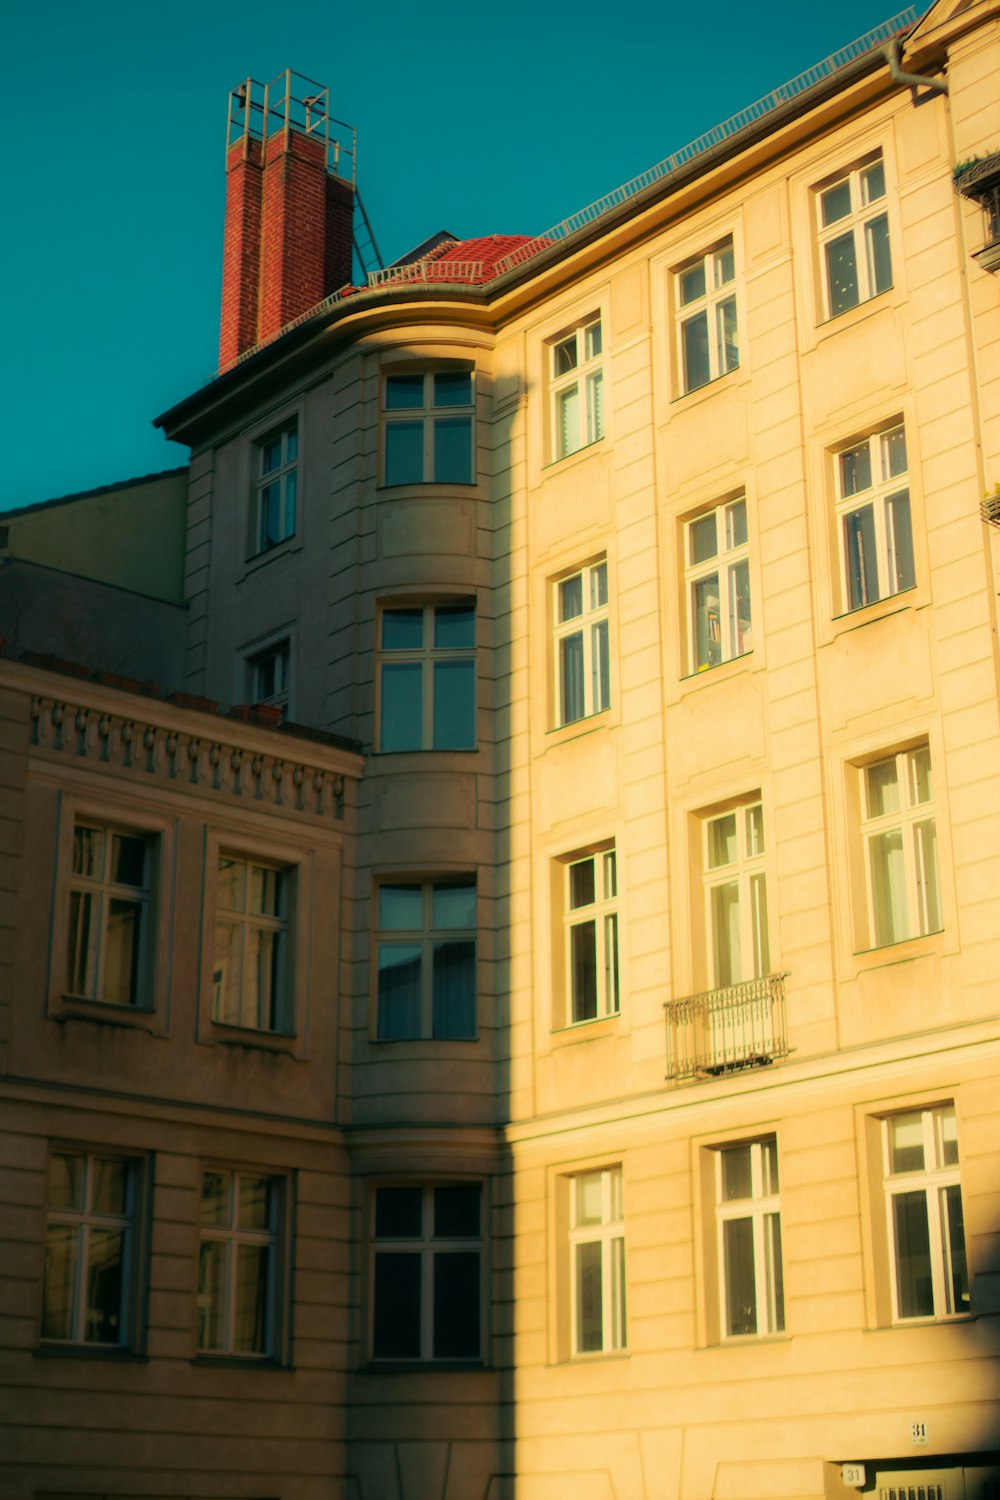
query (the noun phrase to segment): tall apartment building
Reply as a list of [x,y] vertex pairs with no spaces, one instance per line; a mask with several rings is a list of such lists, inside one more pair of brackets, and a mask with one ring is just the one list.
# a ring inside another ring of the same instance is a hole
[[[921,18],[906,12],[546,235],[437,236],[363,286],[350,285],[351,144],[320,91],[246,83],[231,96],[220,376],[157,420],[190,451],[185,678],[173,702],[34,662],[2,661],[0,1037],[4,1270],[0,1473],[11,1500],[267,1500],[844,1500],[994,1500],[1000,1493],[1000,729],[997,628],[1000,432],[1000,2],[941,0]],[[222,718],[215,702],[264,705]]]

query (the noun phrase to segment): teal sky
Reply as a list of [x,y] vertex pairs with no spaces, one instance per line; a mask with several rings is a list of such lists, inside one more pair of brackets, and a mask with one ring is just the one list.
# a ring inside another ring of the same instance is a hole
[[359,185],[384,257],[388,262],[442,227],[463,237],[492,232],[541,232],[903,8],[873,0],[843,0],[835,7],[715,0],[711,6],[584,0],[512,0],[488,6],[418,5],[397,0],[346,6],[311,0],[276,5],[258,0],[144,0],[50,0],[46,5],[20,5],[6,25],[7,219],[2,255],[7,297],[3,403],[10,421],[0,511],[185,463],[187,450],[165,442],[150,420],[212,377],[217,353],[227,92],[247,75],[266,81],[288,66],[330,86],[332,112],[358,129]]

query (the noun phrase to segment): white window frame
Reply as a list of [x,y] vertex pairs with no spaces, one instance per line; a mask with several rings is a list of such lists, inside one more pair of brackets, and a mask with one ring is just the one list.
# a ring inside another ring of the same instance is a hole
[[[557,727],[579,722],[610,708],[610,604],[608,559],[603,557],[554,580],[552,601],[554,697]],[[573,712],[567,696],[567,667],[570,642],[579,636],[581,713]],[[577,614],[565,615],[569,588],[579,578],[581,607]]]
[[[389,1041],[432,1039],[438,1041],[473,1041],[478,1035],[478,903],[475,874],[458,873],[421,879],[404,876],[380,878],[375,890],[375,964],[375,1034],[378,1040]],[[420,949],[420,1016],[417,1030],[404,1036],[385,1035],[382,1028],[383,1016],[380,992],[381,958],[382,950],[403,946]],[[447,942],[471,944],[473,973],[472,1025],[470,1030],[455,1034],[436,1029],[434,957],[436,946]],[[419,890],[422,920],[420,926],[407,929],[381,926],[381,891],[394,887],[406,887]],[[454,888],[473,889],[473,919],[471,925],[456,927],[434,926],[434,899],[436,892]]]
[[[229,1225],[216,1225],[199,1222],[198,1312],[210,1295],[202,1287],[202,1247],[210,1243],[224,1245],[224,1282],[221,1293],[224,1302],[222,1347],[202,1344],[200,1328],[196,1327],[196,1344],[199,1357],[210,1358],[225,1357],[252,1360],[277,1359],[280,1339],[279,1293],[283,1271],[281,1262],[286,1180],[267,1171],[205,1164],[199,1181],[203,1192],[205,1178],[210,1175],[224,1177],[228,1182]],[[235,1330],[239,1258],[239,1248],[246,1246],[268,1250],[266,1281],[266,1324],[261,1349],[236,1348]],[[270,1192],[270,1224],[264,1228],[242,1228],[238,1222],[239,1182],[244,1177],[268,1182]]]
[[[601,440],[605,434],[603,380],[603,339],[601,314],[596,312],[583,319],[573,328],[548,341],[547,355],[550,401],[550,449],[552,462],[559,462]],[[569,433],[563,418],[564,409],[576,397],[576,434]]]
[[[564,959],[566,979],[567,1025],[581,1025],[620,1014],[620,970],[617,854],[613,843],[593,851],[569,856],[564,862]],[[594,929],[593,955],[594,977],[594,1011],[592,1015],[578,1014],[584,997],[577,993],[574,941],[576,933],[591,925]],[[592,866],[594,893],[594,900],[573,905],[574,873]]]
[[[905,424],[899,420],[837,450],[835,457],[836,511],[841,574],[841,593],[844,613],[851,613],[915,587],[912,514],[908,477]],[[849,527],[853,517],[871,511],[870,534],[874,551],[875,590],[870,597],[863,536],[852,538]],[[851,489],[855,481],[851,466],[857,466],[861,480],[866,468],[870,482]],[[852,585],[852,575],[857,572],[857,583]],[[894,467],[902,457],[903,468]]]
[[[387,487],[404,486],[408,484],[450,484],[473,485],[477,483],[476,373],[473,366],[418,367],[383,370],[381,378],[382,455],[382,484]],[[466,422],[469,426],[469,465],[466,478],[442,477],[437,473],[436,432],[439,424]],[[390,430],[397,428],[418,426],[422,429],[421,477],[389,478]],[[439,378],[459,377],[468,378],[471,394],[470,401],[456,404],[437,402],[435,381]],[[401,379],[422,381],[419,404],[390,406],[390,381]]]
[[[944,930],[932,763],[929,748],[926,742],[884,757],[876,758],[859,767],[861,824],[870,948],[880,948]],[[876,842],[898,833],[900,842],[898,870],[900,885],[890,910],[900,903],[905,918],[901,932],[880,931],[875,854]],[[872,811],[873,772],[893,765],[898,804],[896,809],[882,814]],[[923,778],[929,794],[923,802],[918,800]],[[929,840],[925,831],[930,826]]]
[[[568,1179],[569,1197],[569,1265],[571,1351],[574,1358],[623,1352],[627,1347],[627,1299],[623,1178],[622,1165],[614,1165],[592,1171],[575,1174]],[[601,1306],[599,1345],[582,1349],[580,1263],[582,1249],[596,1244],[600,1246]],[[585,1185],[597,1185],[601,1204],[600,1221],[584,1221],[580,1212]]]
[[[49,1161],[57,1157],[74,1157],[83,1160],[82,1208],[52,1207],[46,1200],[46,1257],[41,1339],[44,1344],[70,1345],[97,1348],[120,1348],[131,1344],[135,1302],[135,1279],[139,1262],[136,1246],[137,1211],[141,1162],[112,1151],[90,1150],[75,1146],[59,1145],[51,1148]],[[121,1264],[118,1314],[119,1336],[114,1342],[87,1339],[88,1313],[86,1290],[91,1268],[91,1237],[104,1231],[121,1234]],[[73,1282],[68,1336],[63,1338],[45,1332],[45,1307],[48,1284],[48,1235],[52,1228],[76,1230],[78,1251]],[[125,1170],[125,1210],[122,1214],[103,1213],[93,1208],[94,1164],[102,1162],[122,1163]]]
[[[691,259],[675,271],[675,305],[678,384],[681,396],[702,388],[740,367],[736,266],[734,242],[731,235],[705,253]],[[686,331],[703,318],[709,368],[704,379],[693,381],[688,365]],[[704,289],[700,294],[687,292],[687,286],[700,272],[704,275]],[[727,329],[726,316],[731,308],[732,326]]]
[[[291,1034],[294,1013],[292,967],[295,930],[292,917],[298,868],[263,859],[250,858],[245,852],[219,848],[215,863],[213,943],[211,970],[212,988],[211,1018],[214,1024],[274,1036]],[[261,998],[258,994],[256,1021],[244,1018],[249,1014],[247,999],[248,972],[255,934],[270,934],[278,949],[274,964],[273,1020],[269,1023],[261,1019]],[[237,928],[239,935],[240,983],[238,993],[240,1019],[234,1019],[223,1012],[226,987],[226,958],[217,956],[214,939],[220,925]],[[251,911],[252,878],[254,871],[277,875],[277,914]],[[242,866],[244,899],[240,908],[221,905],[219,879],[224,862]]]
[[[477,743],[477,636],[478,604],[474,595],[435,599],[431,601],[397,599],[381,602],[377,614],[377,681],[378,727],[377,744],[381,753],[410,753],[429,750],[455,752],[475,750]],[[386,667],[419,665],[421,675],[421,706],[420,743],[411,745],[387,747],[384,742],[384,731],[387,719],[384,707]],[[461,664],[472,668],[471,736],[469,743],[452,746],[438,746],[435,735],[435,710],[438,679],[436,667],[447,664]],[[434,645],[437,613],[461,610],[472,613],[472,644],[452,647]],[[414,614],[419,611],[421,615],[421,644],[418,648],[384,646],[386,620],[394,614]]]
[[[720,990],[766,976],[770,971],[769,921],[767,907],[766,836],[763,803],[758,797],[702,817],[702,871],[707,955],[710,989]],[[739,963],[735,965],[731,951],[726,965],[722,960],[722,933],[718,926],[715,908],[715,892],[733,885],[737,888]],[[730,818],[735,818],[736,855],[734,859],[713,864],[713,829]]]
[[[256,557],[270,552],[295,536],[298,526],[298,471],[300,459],[299,429],[298,416],[293,416],[253,441],[254,469],[251,542],[251,554]],[[268,541],[267,525],[267,492],[273,485],[277,485],[276,536]],[[280,449],[278,463],[265,470],[268,452],[277,443]]]
[[[776,1137],[768,1136],[756,1140],[726,1144],[714,1149],[716,1227],[720,1322],[720,1335],[725,1340],[768,1337],[785,1331],[783,1263],[781,1255],[780,1194]],[[748,1220],[751,1226],[754,1273],[754,1330],[733,1332],[730,1314],[729,1281],[726,1259],[726,1224]],[[727,1199],[724,1195],[724,1156],[727,1151],[742,1151],[750,1148],[751,1196]]]
[[[817,237],[825,319],[829,320],[844,314],[891,289],[893,284],[884,157],[880,152],[875,152],[853,167],[817,186],[815,190]],[[851,239],[858,296],[855,301],[836,307],[831,285],[830,247],[840,240]],[[873,228],[881,220],[885,220],[885,245],[889,260],[889,279],[885,285],[878,286]],[[846,188],[850,208],[841,216],[825,224],[825,205],[833,194]],[[877,189],[881,173],[881,191],[872,196],[873,187]]]
[[[87,1000],[104,1005],[125,1005],[134,1010],[152,1009],[151,970],[154,871],[157,860],[157,836],[142,829],[81,815],[74,818],[70,847],[70,871],[67,883],[67,941],[66,998]],[[126,1002],[104,995],[112,905],[113,901],[126,902],[138,909],[136,950],[133,962],[134,992]],[[143,883],[137,886],[114,881],[108,872],[114,838],[132,839],[142,843],[144,849]],[[80,830],[103,834],[103,861],[101,875],[91,876],[76,869],[77,834]],[[79,915],[75,924],[73,918],[74,898],[78,898],[78,914],[86,900],[90,901],[90,917],[87,923],[84,986],[82,990],[73,989],[74,970],[79,966],[79,945],[83,924]]]
[[[372,1185],[370,1193],[369,1280],[371,1292],[369,1303],[369,1347],[373,1364],[398,1363],[412,1364],[455,1363],[472,1366],[481,1364],[486,1343],[485,1223],[488,1201],[485,1182],[475,1179],[420,1182],[389,1181]],[[434,1277],[436,1256],[450,1253],[477,1254],[479,1264],[479,1338],[477,1353],[464,1355],[438,1354],[434,1346]],[[411,1355],[375,1353],[376,1295],[377,1284],[376,1261],[378,1254],[420,1256],[420,1321],[419,1352]],[[436,1236],[433,1232],[435,1225],[435,1194],[438,1189],[474,1186],[479,1189],[479,1231],[477,1235]],[[381,1189],[412,1188],[421,1190],[421,1235],[379,1236],[376,1231],[377,1195]]]
[[[750,556],[746,496],[741,494],[690,517],[684,524],[685,590],[690,674],[696,674],[750,653],[753,649],[753,626],[751,608]],[[700,650],[698,623],[698,591],[706,587],[714,575],[716,582],[715,611],[708,596],[705,603],[706,626],[704,644]],[[706,533],[710,522],[714,530],[714,551],[698,562],[694,560],[696,537]],[[741,592],[741,577],[745,582]]]
[[[901,1323],[960,1317],[969,1312],[969,1283],[967,1246],[964,1233],[956,1115],[953,1103],[896,1112],[881,1121],[883,1180],[893,1323]],[[900,1291],[894,1199],[911,1194],[924,1194],[933,1310],[904,1316],[900,1310]],[[920,1121],[924,1167],[892,1172],[892,1122],[911,1117]],[[965,1306],[955,1306],[955,1269],[951,1247],[952,1211],[946,1193],[957,1186],[961,1227]],[[947,1162],[948,1146],[954,1147],[954,1161]]]

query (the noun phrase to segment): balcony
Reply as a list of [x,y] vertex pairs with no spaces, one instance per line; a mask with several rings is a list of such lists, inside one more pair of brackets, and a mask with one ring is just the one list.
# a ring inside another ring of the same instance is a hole
[[667,1080],[676,1084],[768,1065],[788,1055],[784,987],[785,974],[776,974],[665,1003],[667,1030]]
[[984,270],[994,273],[1000,270],[1000,153],[995,152],[985,156],[967,160],[955,168],[954,179],[956,190],[963,196],[978,204],[983,213],[984,245],[972,255]]

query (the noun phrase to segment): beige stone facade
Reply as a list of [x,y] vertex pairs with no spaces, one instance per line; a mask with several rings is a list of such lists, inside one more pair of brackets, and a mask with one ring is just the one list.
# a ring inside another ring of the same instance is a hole
[[[1000,299],[987,252],[999,238],[1000,4],[937,4],[887,58],[877,40],[595,216],[505,258],[493,275],[415,270],[328,302],[159,421],[192,449],[186,560],[186,693],[214,700],[279,703],[290,723],[274,731],[5,665],[3,832],[10,972],[3,1100],[10,1122],[6,1386],[11,1495],[397,1500],[841,1500],[847,1495],[987,1500],[1000,1493],[1000,925],[1000,708],[996,630],[1000,535],[979,509],[1000,478]],[[143,1206],[130,1334],[118,1341],[44,1336],[42,1234],[67,1218],[45,1187],[46,1161],[79,1150],[128,1162]],[[153,1001],[109,1021],[106,1000],[64,993],[74,823],[144,829],[157,848],[156,947],[146,957]],[[256,1360],[199,1346],[197,1257],[219,1233],[197,1217],[212,1171],[273,1182],[271,1340]],[[295,956],[281,1024],[220,1024],[212,890],[220,856],[297,875],[285,933]],[[979,196],[956,194],[952,171],[974,157]]]

